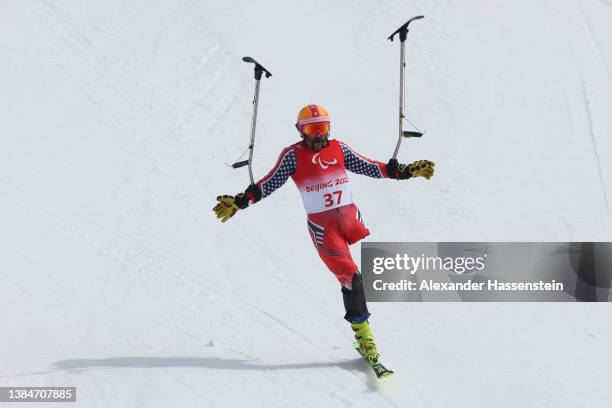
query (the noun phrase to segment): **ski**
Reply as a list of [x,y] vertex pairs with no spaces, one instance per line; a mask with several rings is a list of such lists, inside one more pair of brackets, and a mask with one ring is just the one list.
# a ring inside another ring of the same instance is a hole
[[359,354],[363,357],[374,372],[377,378],[379,379],[393,375],[394,371],[387,369],[381,362],[371,363],[367,358],[361,351],[359,347],[359,344],[356,340],[353,344],[353,348],[356,349]]

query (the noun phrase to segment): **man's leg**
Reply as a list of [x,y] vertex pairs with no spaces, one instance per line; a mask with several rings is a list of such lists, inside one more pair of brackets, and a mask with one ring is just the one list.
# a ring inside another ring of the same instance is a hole
[[352,258],[348,244],[340,232],[337,221],[338,212],[334,210],[330,210],[322,213],[309,214],[307,225],[314,245],[321,259],[336,278],[342,286],[350,286],[354,273],[358,269]]
[[361,274],[358,270],[353,276],[350,287],[348,289],[344,284],[341,289],[343,296],[344,305],[346,313],[344,317],[349,323],[361,323],[365,321],[369,318],[370,314],[367,307]]
[[[367,306],[361,273],[358,270],[354,275],[350,287],[343,286],[342,291],[346,312],[345,319],[349,321],[355,334],[355,338],[359,344],[360,351],[368,360],[372,364],[378,363],[379,357],[379,353],[374,342],[374,337],[371,330],[368,319],[370,315]],[[358,208],[353,204],[341,208],[339,221],[338,223],[341,234],[349,245],[357,242],[369,235],[369,231],[365,225]]]
[[351,289],[343,285],[342,290],[343,297],[346,313],[344,317],[350,323],[356,339],[359,344],[360,351],[368,360],[372,364],[378,363],[379,357],[379,352],[374,342],[374,338],[368,320],[370,314],[367,307],[361,274],[358,270],[354,275],[351,284]]
[[348,247],[349,242],[353,243],[368,235],[369,231],[365,227],[355,206],[346,206],[339,209],[315,214],[308,214],[308,227],[314,245],[325,264],[334,274],[340,283],[346,313],[344,317],[350,323],[361,352],[371,364],[378,362],[379,356],[368,321],[370,314],[367,307],[362,279],[357,267],[353,260]]

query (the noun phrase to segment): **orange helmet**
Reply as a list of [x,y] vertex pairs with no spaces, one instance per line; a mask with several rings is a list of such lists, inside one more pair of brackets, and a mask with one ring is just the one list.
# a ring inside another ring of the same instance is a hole
[[328,136],[330,129],[330,123],[328,113],[324,107],[315,104],[311,104],[302,108],[298,114],[296,125],[297,128],[304,137],[312,138]]

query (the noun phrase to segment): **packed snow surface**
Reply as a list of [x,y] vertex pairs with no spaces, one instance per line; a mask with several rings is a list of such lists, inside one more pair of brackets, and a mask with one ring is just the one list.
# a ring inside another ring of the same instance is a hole
[[603,0],[473,1],[252,1],[172,0],[160,1],[4,0],[0,8],[0,113],[0,314],[2,318],[0,386],[77,386],[77,405],[84,407],[324,407],[576,407],[598,406],[608,400],[612,369],[610,305],[605,304],[371,303],[372,325],[384,360],[397,374],[384,384],[378,383],[351,347],[352,333],[344,320],[339,285],[317,256],[307,232],[300,195],[291,183],[222,225],[211,212],[217,194],[236,194],[248,185],[247,171],[226,167],[245,151],[249,136],[254,85],[252,68],[240,59],[249,54],[273,72],[273,78],[262,80],[254,166],[258,178],[271,168],[282,148],[298,140],[293,124],[299,108],[308,103],[322,103],[331,113],[333,135],[366,156],[386,162],[394,150],[397,131],[399,44],[385,38],[411,16],[426,15],[412,24],[406,47],[406,113],[426,136],[403,141],[399,158],[403,163],[425,158],[436,162],[436,177],[402,182],[351,176],[355,199],[372,233],[369,241],[612,241],[612,2]]

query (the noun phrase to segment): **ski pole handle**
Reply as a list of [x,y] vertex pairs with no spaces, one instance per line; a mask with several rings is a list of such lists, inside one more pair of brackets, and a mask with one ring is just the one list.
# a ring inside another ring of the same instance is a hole
[[249,162],[248,160],[244,160],[244,161],[237,162],[231,165],[231,167],[235,169],[243,167],[249,164]]

